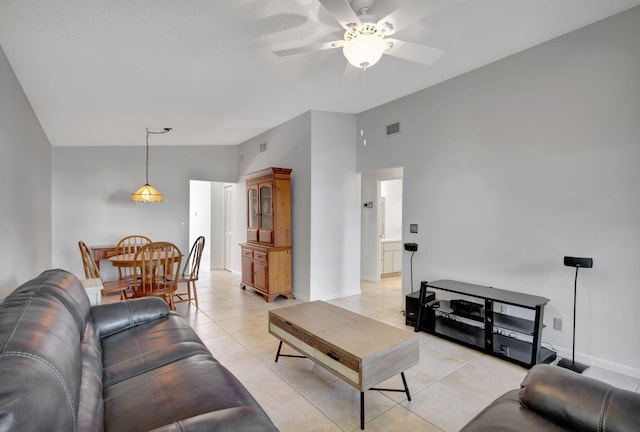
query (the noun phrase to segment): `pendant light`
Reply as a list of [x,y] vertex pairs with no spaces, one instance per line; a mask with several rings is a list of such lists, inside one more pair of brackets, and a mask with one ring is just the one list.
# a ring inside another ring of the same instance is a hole
[[163,131],[156,131],[158,132],[150,131],[147,127],[146,132],[146,183],[131,195],[131,200],[134,202],[163,202],[164,197],[161,193],[149,184],[149,134],[163,134],[172,130],[172,128],[164,128]]

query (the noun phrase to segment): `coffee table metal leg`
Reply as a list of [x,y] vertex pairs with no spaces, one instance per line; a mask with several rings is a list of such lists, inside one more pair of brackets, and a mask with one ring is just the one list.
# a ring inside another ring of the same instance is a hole
[[365,416],[364,409],[365,411],[364,404],[364,392],[360,392],[360,430],[364,430]]
[[411,401],[411,397],[407,383],[404,373],[405,372],[401,372],[401,376],[403,383],[405,391],[408,401]]
[[[404,392],[407,396],[408,401],[411,401],[411,397],[404,372],[400,373],[402,380],[404,389],[396,389],[374,388],[370,388],[369,390],[383,391]],[[365,400],[364,391],[360,391],[360,429],[363,430],[365,429]],[[279,357],[287,357],[308,358],[305,356],[299,355],[295,355],[281,354],[281,349],[284,341],[280,340],[276,355],[275,362],[278,362]]]
[[279,344],[275,360],[276,364],[278,361],[279,357],[284,357],[303,358],[308,358],[305,356],[299,355],[281,354],[281,350],[283,343],[282,339],[279,343]]
[[[370,388],[369,390],[381,391],[404,392],[407,396],[408,401],[411,401],[411,397],[404,372],[400,373],[402,380],[404,389],[397,389],[375,388]],[[360,392],[360,429],[364,430],[365,417],[364,398],[364,392]]]
[[405,372],[401,372],[401,376],[403,383],[404,388],[403,389],[399,389],[377,388],[370,388],[369,390],[383,391],[390,392],[404,392],[407,396],[408,401],[411,401],[411,397],[407,383],[404,373]]

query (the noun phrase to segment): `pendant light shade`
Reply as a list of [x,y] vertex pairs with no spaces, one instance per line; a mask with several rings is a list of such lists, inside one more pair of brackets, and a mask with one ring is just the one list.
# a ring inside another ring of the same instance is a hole
[[147,128],[146,131],[146,183],[131,195],[131,200],[134,202],[163,202],[164,198],[161,192],[160,192],[149,184],[149,134],[161,134],[166,133],[172,130],[171,128],[166,128],[162,131],[155,132],[151,131]]
[[134,202],[163,202],[164,197],[159,191],[149,184],[145,184],[137,190],[132,194],[131,199]]

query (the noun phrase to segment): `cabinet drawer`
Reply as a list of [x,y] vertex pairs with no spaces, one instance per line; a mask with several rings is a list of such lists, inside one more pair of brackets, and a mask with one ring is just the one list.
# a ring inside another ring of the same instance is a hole
[[314,344],[314,340],[313,336],[304,331],[297,327],[293,324],[279,317],[271,315],[270,318],[270,324],[280,328],[297,339],[310,346],[311,348]]
[[268,254],[264,252],[254,251],[254,259],[260,261],[267,262],[267,260]]
[[243,258],[253,258],[253,251],[248,249],[242,249],[242,254]]
[[316,339],[314,347],[318,353],[323,354],[328,357],[338,362],[349,369],[358,373],[360,368],[360,364],[359,359],[348,353],[344,351],[331,346],[327,344],[320,340]]

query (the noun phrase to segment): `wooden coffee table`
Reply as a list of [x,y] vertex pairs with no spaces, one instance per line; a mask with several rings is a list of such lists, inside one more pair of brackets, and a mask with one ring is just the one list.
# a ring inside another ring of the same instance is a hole
[[[338,376],[360,391],[360,428],[364,429],[364,390],[396,391],[406,393],[408,400],[412,400],[403,371],[419,363],[418,340],[414,333],[405,331],[321,301],[316,301],[269,311],[269,332],[280,340],[275,362],[281,357],[306,357]],[[398,374],[402,377],[404,389],[382,389],[373,387]],[[280,354],[283,341],[304,356]]]

